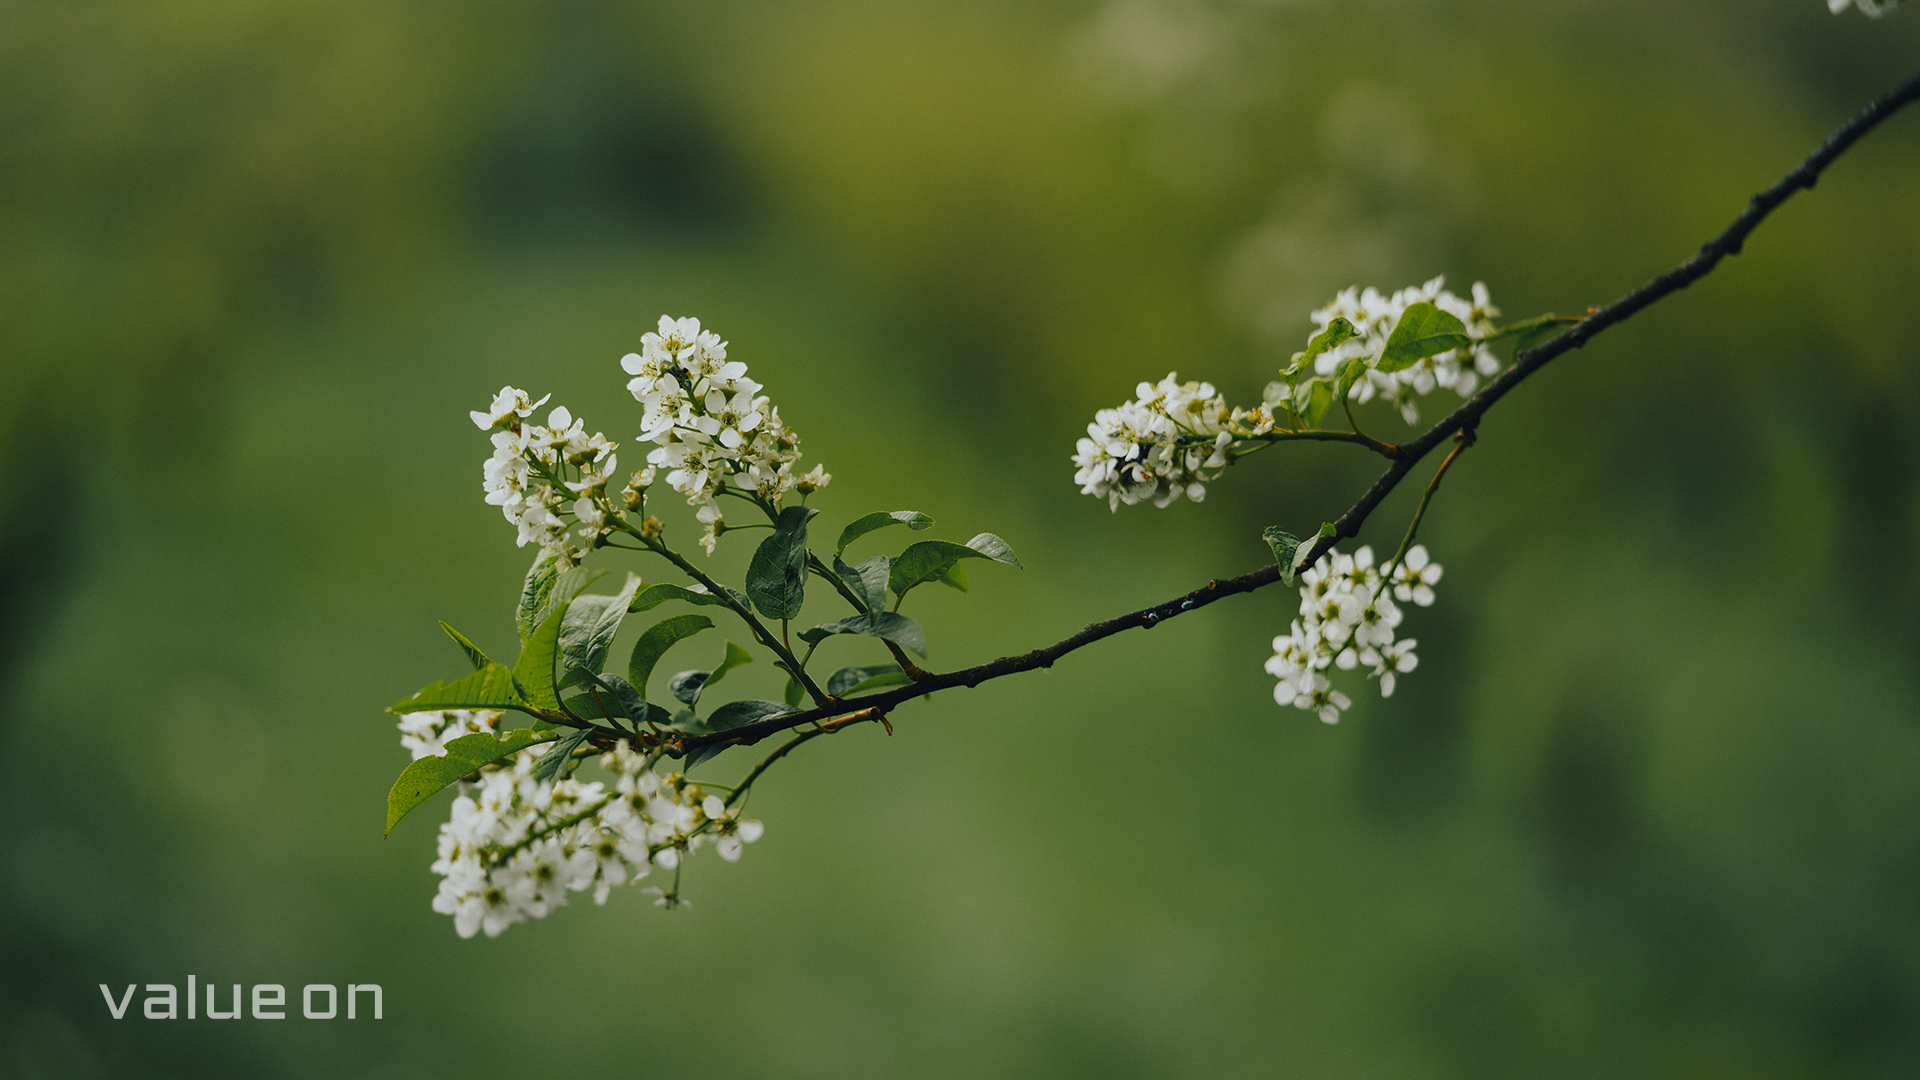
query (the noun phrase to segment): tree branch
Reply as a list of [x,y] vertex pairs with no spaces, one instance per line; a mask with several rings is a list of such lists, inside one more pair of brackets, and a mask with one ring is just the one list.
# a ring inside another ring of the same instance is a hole
[[[1775,209],[1800,189],[1812,189],[1822,171],[1861,137],[1920,95],[1920,74],[1867,105],[1778,183],[1751,198],[1747,207],[1724,232],[1703,244],[1694,256],[1606,306],[1592,310],[1564,333],[1518,355],[1515,362],[1472,398],[1413,441],[1397,447],[1390,466],[1335,523],[1335,535],[1317,537],[1300,562],[1309,566],[1341,539],[1355,537],[1370,514],[1426,455],[1455,434],[1475,430],[1483,414],[1515,387],[1558,356],[1585,345],[1594,336],[1707,275],[1728,255],[1739,254],[1748,235]],[[1128,629],[1145,628],[1236,594],[1250,592],[1281,580],[1281,566],[1269,565],[1238,577],[1214,581],[1181,597],[1105,621],[1090,624],[1062,641],[1022,654],[947,673],[930,674],[913,685],[845,701],[830,709],[816,708],[770,718],[722,732],[688,737],[664,748],[674,758],[703,746],[733,742],[751,744],[776,733],[858,709],[862,719],[878,718],[911,698],[958,686],[974,687],[985,681],[1053,665],[1060,657]]]

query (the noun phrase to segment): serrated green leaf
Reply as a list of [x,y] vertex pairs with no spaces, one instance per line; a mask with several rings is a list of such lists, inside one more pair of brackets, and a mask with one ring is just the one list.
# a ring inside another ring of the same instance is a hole
[[511,670],[502,665],[489,662],[487,666],[469,676],[456,680],[433,683],[412,696],[397,702],[388,708],[389,713],[399,714],[440,709],[509,709],[536,714],[532,705],[516,688]]
[[585,742],[590,734],[587,729],[574,729],[560,736],[550,748],[535,762],[530,774],[533,779],[556,781],[564,778],[571,769],[574,752]]
[[520,729],[509,733],[503,738],[487,733],[472,734],[448,741],[445,755],[420,758],[405,768],[389,791],[385,835],[413,809],[440,790],[486,765],[511,755],[527,747],[553,738],[549,732]]
[[1290,586],[1296,583],[1297,577],[1294,566],[1294,562],[1302,543],[1300,539],[1276,527],[1268,527],[1263,532],[1263,537],[1270,547],[1277,563],[1281,569],[1283,582]]
[[849,567],[836,553],[832,567],[836,574],[860,600],[868,611],[886,611],[886,600],[891,564],[891,560],[886,556],[875,556],[863,562],[857,567]]
[[1282,375],[1293,378],[1312,364],[1316,357],[1339,346],[1357,335],[1357,331],[1346,318],[1336,317],[1322,331],[1311,338],[1306,351],[1294,355],[1290,364],[1282,371]]
[[641,583],[639,576],[629,573],[622,591],[612,596],[591,595],[576,597],[568,608],[560,632],[559,645],[563,676],[559,686],[586,685],[592,675],[600,673],[615,636]]
[[469,639],[445,621],[440,621],[439,625],[463,650],[476,671],[480,670],[492,663],[491,659]]
[[798,616],[803,605],[807,570],[806,549],[807,520],[818,511],[803,507],[790,507],[781,512],[772,533],[756,549],[747,573],[746,593],[756,610],[766,618],[790,619]]
[[604,570],[577,567],[561,572],[555,556],[537,560],[527,575],[516,615],[516,623],[520,639],[524,643],[547,617],[555,605],[562,605],[569,602],[590,584],[605,574]]
[[908,617],[892,611],[859,615],[831,623],[821,624],[802,632],[798,636],[810,645],[816,645],[827,637],[840,634],[866,635],[879,637],[911,650],[924,657],[926,653],[926,645],[923,633],[917,623]]
[[544,616],[546,601],[561,573],[558,555],[546,554],[536,558],[526,575],[516,613],[516,624],[518,636],[523,643],[532,633]]
[[904,524],[916,531],[932,527],[934,519],[918,511],[873,512],[856,520],[845,527],[840,535],[836,548],[836,554],[843,552],[854,540],[870,532],[896,524]]
[[885,664],[883,665],[853,666],[841,668],[831,675],[826,684],[826,691],[833,696],[843,696],[852,687],[860,684],[876,676],[902,673],[898,664]]
[[1403,313],[1390,335],[1377,367],[1382,372],[1395,372],[1409,367],[1423,359],[1471,344],[1465,325],[1460,319],[1429,302],[1420,302],[1409,306]]
[[636,691],[645,696],[647,683],[654,667],[667,650],[679,641],[714,625],[711,619],[699,614],[685,614],[665,619],[646,630],[636,642],[630,658],[627,679]]
[[995,534],[982,532],[966,542],[967,547],[994,561],[1013,566],[1018,569],[1025,569],[1007,543]]
[[1005,542],[992,533],[981,533],[964,545],[938,540],[922,541],[912,545],[892,561],[888,585],[898,598],[919,584],[940,579],[954,562],[968,558],[986,558],[1017,567],[1022,566]]
[[521,694],[537,708],[550,712],[559,711],[555,670],[559,649],[559,636],[569,605],[563,601],[553,607],[524,645],[513,669],[513,679]]

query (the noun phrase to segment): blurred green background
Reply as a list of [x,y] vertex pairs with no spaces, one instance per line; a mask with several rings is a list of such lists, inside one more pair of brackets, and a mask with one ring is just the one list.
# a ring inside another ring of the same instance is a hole
[[[684,912],[658,912],[632,890],[473,942],[428,908],[437,800],[382,841],[383,794],[405,759],[383,705],[462,666],[436,618],[510,653],[510,605],[526,559],[478,488],[487,445],[465,416],[504,382],[548,392],[630,447],[639,418],[616,362],[661,313],[697,315],[729,340],[837,479],[819,499],[830,528],[869,509],[923,509],[949,539],[999,532],[1028,567],[974,569],[972,595],[915,593],[940,668],[981,661],[1261,563],[1263,525],[1312,530],[1376,472],[1351,446],[1305,446],[1252,458],[1200,504],[1119,512],[1075,493],[1066,456],[1092,413],[1173,368],[1250,401],[1338,287],[1484,279],[1511,316],[1601,304],[1683,257],[1867,99],[1920,68],[1920,10],[1875,23],[1810,0],[1409,0],[705,3],[16,0],[0,10],[0,1032],[6,1077],[676,1075],[723,1077],[1868,1077],[1920,1075],[1919,453],[1910,420],[1920,402],[1920,112],[1874,133],[1710,279],[1552,366],[1492,414],[1422,531],[1447,573],[1439,604],[1409,617],[1424,662],[1389,702],[1365,696],[1338,728],[1273,704],[1262,664],[1295,601],[1276,588],[1075,654],[1052,671],[947,694],[796,754],[755,795],[768,835],[736,866],[695,858]],[[112,1022],[96,985],[186,981],[384,984],[385,1021]],[[1412,506],[1402,491],[1365,537],[1391,544]],[[712,663],[717,633],[673,654],[675,669]],[[738,750],[702,770],[729,780],[752,760]],[[778,693],[764,654],[741,689]],[[737,571],[754,533],[713,560]]]

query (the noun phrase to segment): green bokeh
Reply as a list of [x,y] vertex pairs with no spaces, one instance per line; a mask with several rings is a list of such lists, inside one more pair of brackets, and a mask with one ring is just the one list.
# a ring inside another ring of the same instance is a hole
[[[836,480],[815,502],[830,528],[871,509],[919,508],[951,539],[1000,533],[1028,567],[970,566],[973,593],[915,592],[938,668],[987,660],[1260,563],[1266,524],[1306,531],[1339,512],[1376,470],[1353,446],[1294,446],[1249,460],[1198,505],[1109,510],[1072,489],[1067,455],[1090,414],[1173,368],[1249,401],[1338,287],[1484,279],[1510,316],[1601,304],[1683,257],[1860,105],[1920,64],[1920,13],[1831,17],[1819,0],[977,3],[33,2],[0,9],[0,800],[0,1076],[583,1076],[1880,1077],[1920,1073],[1920,460],[1910,420],[1920,402],[1920,112],[1877,131],[1707,280],[1548,369],[1491,414],[1422,529],[1446,573],[1439,604],[1409,616],[1421,668],[1332,728],[1272,703],[1262,664],[1294,603],[1273,589],[1075,654],[1053,670],[946,694],[797,753],[754,796],[768,833],[737,866],[692,859],[686,912],[657,912],[632,890],[473,942],[429,910],[432,835],[445,795],[380,840],[384,791],[405,760],[383,705],[462,666],[437,618],[506,653],[523,553],[478,488],[486,444],[464,415],[507,381],[555,397],[632,450],[638,416],[616,362],[662,312],[697,315],[726,336]],[[111,1021],[96,985],[186,981],[383,984],[384,1021]],[[1389,544],[1412,508],[1401,492],[1364,538]],[[752,534],[730,538],[712,565],[737,575]],[[736,689],[778,696],[764,654]],[[721,636],[705,634],[675,667],[711,663]]]

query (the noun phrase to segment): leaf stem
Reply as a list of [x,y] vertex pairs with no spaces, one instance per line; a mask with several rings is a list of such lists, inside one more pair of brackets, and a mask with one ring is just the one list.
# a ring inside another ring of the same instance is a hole
[[636,538],[651,551],[661,556],[692,577],[745,621],[756,638],[789,664],[804,688],[820,708],[827,708],[833,699],[822,691],[799,665],[792,652],[780,639],[776,639],[751,610],[738,602],[727,589],[671,548],[658,540],[647,536],[622,518],[609,518],[621,529]]

